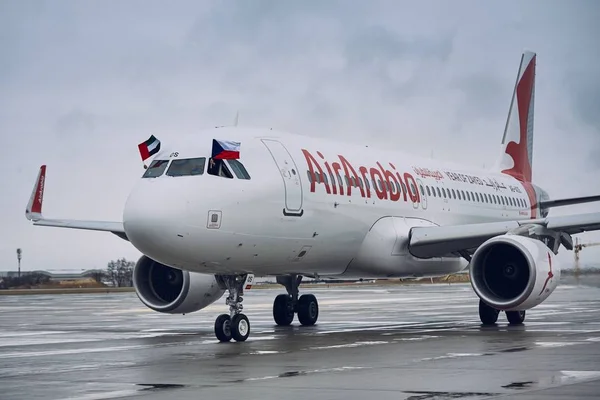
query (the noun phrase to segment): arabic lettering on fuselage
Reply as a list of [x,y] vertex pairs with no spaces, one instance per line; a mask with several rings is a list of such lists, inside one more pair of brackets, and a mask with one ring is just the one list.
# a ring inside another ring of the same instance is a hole
[[413,169],[417,175],[424,178],[428,178],[429,177],[438,180],[444,179],[444,178],[442,174],[439,170],[430,170],[429,168],[413,167]]

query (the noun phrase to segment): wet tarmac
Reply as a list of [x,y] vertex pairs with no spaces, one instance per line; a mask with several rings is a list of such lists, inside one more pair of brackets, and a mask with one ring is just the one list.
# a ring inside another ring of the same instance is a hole
[[590,399],[600,397],[600,288],[562,284],[545,303],[528,312],[525,326],[509,327],[502,314],[496,327],[481,328],[477,313],[477,299],[468,284],[391,286],[367,286],[348,288],[322,288],[311,290],[320,300],[319,324],[313,327],[275,327],[271,313],[272,301],[279,290],[253,290],[246,293],[244,304],[252,325],[251,335],[247,342],[219,344],[213,334],[214,317],[225,310],[224,298],[205,310],[184,316],[162,315],[146,309],[133,293],[79,295],[0,296],[0,400],[60,399],[83,400],[134,398],[138,399],[378,399],[410,400],[503,398],[512,399]]

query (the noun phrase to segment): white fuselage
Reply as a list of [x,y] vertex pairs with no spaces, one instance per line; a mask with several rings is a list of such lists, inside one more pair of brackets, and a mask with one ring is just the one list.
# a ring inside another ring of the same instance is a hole
[[[132,191],[125,206],[123,218],[125,231],[132,244],[149,257],[163,264],[195,272],[225,274],[246,272],[261,275],[297,274],[326,276],[349,275],[362,277],[417,276],[443,275],[463,270],[467,263],[461,258],[416,259],[406,251],[393,254],[393,267],[370,269],[368,260],[356,261],[362,244],[373,225],[382,217],[400,217],[404,222],[393,229],[407,229],[399,237],[413,225],[444,225],[530,219],[539,213],[534,189],[505,174],[463,168],[401,152],[389,151],[272,131],[237,128],[221,128],[199,133],[161,151],[154,160],[162,160],[210,157],[212,138],[240,141],[241,147],[240,160],[252,179],[232,179],[208,174],[172,177],[164,174],[155,178],[142,178]],[[373,187],[373,181],[383,180],[380,190]],[[391,188],[397,182],[401,192]]]

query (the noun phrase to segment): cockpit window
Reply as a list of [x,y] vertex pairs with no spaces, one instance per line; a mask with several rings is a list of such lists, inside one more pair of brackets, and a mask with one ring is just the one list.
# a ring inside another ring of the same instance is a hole
[[182,176],[201,175],[204,173],[204,169],[206,161],[206,158],[202,157],[203,158],[179,159],[174,159],[168,169],[166,173],[167,176],[173,176],[171,177]]
[[153,160],[149,167],[148,167],[143,175],[143,178],[155,178],[161,176],[166,168],[169,162],[169,160]]
[[209,160],[207,172],[208,174],[228,178],[233,180],[233,176],[229,169],[223,160],[210,158]]
[[227,160],[229,165],[238,179],[244,179],[248,180],[251,179],[250,176],[242,163],[237,160],[233,159],[228,159],[230,160]]

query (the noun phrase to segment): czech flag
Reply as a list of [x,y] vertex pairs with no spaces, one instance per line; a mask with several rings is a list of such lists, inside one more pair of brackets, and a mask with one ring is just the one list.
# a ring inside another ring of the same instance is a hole
[[149,139],[144,142],[139,144],[138,146],[141,157],[143,161],[160,151],[161,144],[159,140],[152,135]]
[[240,148],[241,144],[240,142],[229,141],[213,139],[212,152],[212,159],[239,159]]

